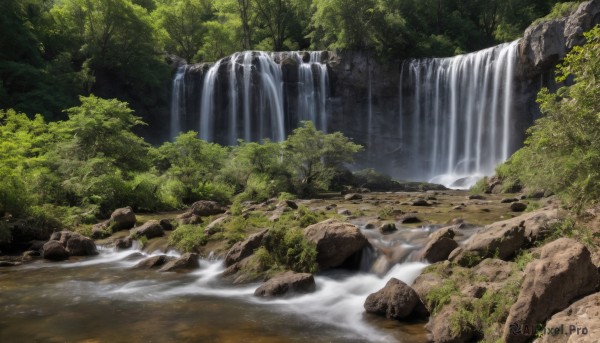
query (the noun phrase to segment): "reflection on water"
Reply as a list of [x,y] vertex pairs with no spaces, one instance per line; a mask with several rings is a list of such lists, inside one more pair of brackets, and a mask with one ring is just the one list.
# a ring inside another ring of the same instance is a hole
[[373,274],[352,274],[336,272],[316,276],[317,292],[296,298],[268,301],[252,297],[257,285],[233,286],[221,282],[218,276],[223,269],[222,262],[201,261],[201,270],[189,274],[161,273],[153,271],[131,269],[140,259],[148,257],[136,251],[116,252],[109,249],[101,249],[101,256],[58,263],[39,261],[28,265],[0,271],[0,342],[307,342],[426,342],[423,323],[405,324],[364,314],[363,305],[367,295],[382,288],[390,277],[396,277],[408,283],[412,282],[424,267],[423,263],[408,263],[394,266],[382,279]]

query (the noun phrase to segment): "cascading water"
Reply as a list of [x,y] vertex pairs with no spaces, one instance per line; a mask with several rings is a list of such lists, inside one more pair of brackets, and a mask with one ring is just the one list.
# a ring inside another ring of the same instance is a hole
[[177,70],[175,77],[173,81],[172,97],[171,106],[171,139],[174,139],[181,131],[182,112],[186,105],[186,93],[185,95],[186,88],[185,75],[187,70],[187,66],[180,66]]
[[[217,62],[206,71],[202,78],[202,90],[199,97],[198,130],[201,139],[234,146],[240,138],[246,141],[259,141],[265,138],[281,142],[303,120],[311,120],[318,129],[326,132],[328,128],[328,101],[330,84],[327,64],[323,62],[323,52],[296,52],[270,53],[255,51],[245,51],[225,58]],[[181,95],[185,86],[186,67],[181,67],[177,72],[173,84],[171,114],[172,138],[181,130],[181,119],[184,113],[189,116],[194,114],[185,113],[187,108]]]
[[522,84],[517,81],[517,41],[473,53],[449,58],[437,58],[403,61],[398,75],[391,78],[376,63],[362,57],[336,58],[325,52],[289,52],[271,53],[252,51],[237,53],[223,59],[211,66],[202,65],[179,68],[173,82],[171,129],[173,137],[178,131],[196,129],[203,139],[227,145],[236,145],[238,140],[259,141],[265,138],[280,142],[304,120],[310,120],[321,131],[341,131],[366,147],[362,167],[375,167],[399,179],[429,181],[459,188],[469,186],[480,176],[492,174],[496,165],[509,157],[520,145],[527,122],[523,99],[516,96]]
[[[431,181],[448,185],[458,179],[492,174],[496,165],[507,159],[517,146],[512,133],[517,130],[512,126],[515,67],[517,59],[517,41],[473,53],[449,58],[438,58],[407,61],[402,65],[401,74],[406,75],[401,81],[400,115],[404,115],[402,137],[408,137],[403,145],[408,151],[404,153],[413,161],[411,174]],[[462,186],[469,186],[468,182]]]

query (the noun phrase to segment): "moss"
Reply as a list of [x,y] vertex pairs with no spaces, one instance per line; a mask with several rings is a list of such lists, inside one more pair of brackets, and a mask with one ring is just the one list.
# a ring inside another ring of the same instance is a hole
[[445,305],[450,303],[452,296],[459,295],[459,289],[455,281],[451,279],[446,279],[440,286],[433,289],[427,294],[427,307],[435,314]]
[[205,245],[208,241],[208,237],[204,233],[203,227],[195,225],[182,225],[175,230],[169,237],[169,244],[173,245],[178,249],[184,252],[192,252],[196,251],[199,247]]

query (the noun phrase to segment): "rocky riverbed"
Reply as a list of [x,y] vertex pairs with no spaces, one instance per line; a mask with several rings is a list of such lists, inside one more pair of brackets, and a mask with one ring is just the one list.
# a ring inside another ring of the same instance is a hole
[[[588,333],[584,336],[563,336],[598,340],[596,319],[591,315],[600,309],[594,300],[599,289],[596,212],[592,209],[572,225],[564,221],[568,214],[560,210],[556,199],[538,194],[472,195],[464,191],[438,190],[418,192],[332,194],[313,200],[273,200],[262,203],[245,203],[227,207],[200,201],[185,212],[141,215],[122,208],[89,232],[99,238],[93,246],[82,234],[63,232],[54,234],[48,242],[37,242],[22,256],[1,256],[0,285],[2,289],[0,335],[2,342],[13,339],[114,341],[118,337],[133,341],[235,341],[241,339],[258,342],[313,341],[467,342],[472,340],[526,342],[546,323],[572,325]],[[317,246],[317,273],[265,272],[256,268],[256,252],[269,234],[270,226],[297,217],[305,218],[310,213],[317,222],[302,228],[303,235]],[[169,237],[177,234],[177,222],[202,231],[202,240],[193,253],[176,252]],[[248,222],[233,243],[229,231],[234,221]],[[563,342],[552,335],[541,335],[541,342]]]

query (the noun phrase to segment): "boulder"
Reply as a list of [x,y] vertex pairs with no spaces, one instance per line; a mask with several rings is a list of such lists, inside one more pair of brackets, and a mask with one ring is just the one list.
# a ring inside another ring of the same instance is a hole
[[171,231],[175,229],[174,225],[173,224],[170,219],[161,219],[159,223],[161,227],[162,227],[164,231]]
[[337,213],[340,215],[348,216],[353,214],[352,213],[350,210],[344,208],[340,208]]
[[527,208],[528,207],[527,204],[519,202],[513,202],[510,206],[511,211],[516,212],[524,212]]
[[201,268],[200,267],[197,253],[186,253],[179,258],[168,262],[158,271],[163,272],[183,272]]
[[279,207],[287,207],[294,210],[297,209],[298,209],[298,205],[293,201],[289,200],[285,200],[281,202],[276,206]]
[[344,199],[348,201],[355,200],[360,200],[364,197],[360,194],[356,193],[349,193],[344,196]]
[[66,242],[66,250],[70,256],[90,256],[97,255],[98,253],[96,246],[93,240],[87,237],[83,236],[79,234],[71,234]]
[[110,221],[110,228],[113,233],[118,231],[131,229],[135,226],[136,222],[136,216],[131,207],[126,207],[124,208],[120,208],[116,210],[111,214]]
[[557,328],[562,329],[561,334],[547,334],[542,336],[536,343],[566,343],[570,342],[587,343],[596,343],[600,341],[600,293],[596,293],[580,300],[572,304],[564,310],[554,315],[546,322],[545,327],[551,329]]
[[206,226],[205,230],[204,231],[205,235],[209,236],[213,235],[218,232],[223,230],[223,224],[225,224],[230,217],[226,215],[225,215],[214,220]]
[[506,260],[513,256],[517,251],[524,247],[530,246],[532,243],[545,237],[552,224],[558,220],[559,214],[557,209],[549,208],[545,208],[534,212],[529,213],[513,218],[488,225],[481,231],[473,235],[463,247],[463,251],[459,254],[452,254],[452,261],[459,262],[465,258],[465,254],[476,254],[483,258],[498,256],[501,260]]
[[438,230],[430,235],[430,239],[426,246],[422,250],[421,255],[420,253],[421,258],[426,260],[430,263],[434,263],[446,260],[452,251],[459,247],[458,243],[454,239],[455,233],[452,227],[446,227]]
[[394,222],[386,222],[388,223],[384,223],[379,227],[379,231],[383,234],[390,233],[397,231],[397,230],[396,226]]
[[516,198],[503,198],[502,200],[501,198],[501,203],[505,204],[509,203],[513,203],[518,202],[518,199]]
[[475,194],[468,196],[467,199],[472,200],[483,200],[486,198],[483,195]]
[[428,341],[436,343],[465,343],[479,341],[475,339],[475,329],[466,325],[459,327],[459,330],[452,330],[449,324],[449,318],[457,315],[458,309],[451,306],[444,306],[436,315],[432,316],[426,326],[429,333],[428,336]]
[[44,244],[42,250],[42,254],[43,258],[48,260],[59,261],[68,259],[69,255],[67,251],[63,245],[59,241],[55,240],[51,240]]
[[413,206],[423,207],[427,207],[431,206],[431,203],[430,203],[424,199],[418,199],[414,201],[410,204]]
[[138,263],[134,268],[137,269],[155,269],[161,267],[167,263],[173,260],[174,260],[174,258],[166,255],[159,255],[157,256],[153,256],[143,260]]
[[229,267],[239,262],[253,254],[255,250],[260,247],[264,239],[267,235],[270,230],[266,229],[262,231],[252,235],[242,242],[237,242],[228,252],[225,258],[225,266]]
[[193,225],[200,224],[203,222],[200,216],[193,213],[194,212],[188,211],[177,216],[176,219],[177,222],[182,225]]
[[416,292],[409,286],[398,279],[392,278],[387,283],[384,288],[368,296],[364,304],[366,312],[383,316],[387,318],[400,320],[411,316],[415,308],[421,301]]
[[289,271],[277,275],[266,282],[257,289],[254,294],[255,296],[264,297],[275,297],[288,296],[294,294],[312,293],[317,289],[313,275],[308,273],[297,273]]
[[156,238],[157,237],[161,237],[164,235],[164,231],[162,227],[159,222],[160,221],[155,220],[151,220],[138,227],[131,230],[131,236],[137,238],[144,236],[148,239]]
[[125,250],[131,248],[133,245],[133,240],[131,236],[128,237],[115,240],[115,247],[120,250]]
[[539,260],[535,260],[528,264],[525,271],[525,277],[517,300],[510,309],[503,333],[503,340],[508,343],[522,343],[531,340],[536,330],[529,330],[546,321],[553,314],[566,308],[572,301],[597,291],[600,285],[600,278],[597,267],[592,263],[589,250],[579,242],[568,238],[562,238],[543,246]]
[[420,218],[415,215],[409,214],[408,214],[400,218],[400,222],[404,224],[408,224],[421,223],[422,221]]
[[317,261],[320,269],[323,270],[340,266],[350,257],[360,252],[369,244],[366,238],[356,226],[352,224],[334,219],[330,219],[307,227],[304,231],[304,236],[317,247]]
[[110,230],[109,232],[110,221],[111,220],[107,220],[100,223],[94,224],[92,227],[92,236],[90,236],[94,239],[101,239],[109,237],[111,234]]
[[198,201],[194,203],[191,207],[189,211],[190,212],[197,216],[202,217],[210,216],[225,213],[227,208],[222,206],[218,203],[213,201],[209,201],[201,200],[203,201]]

